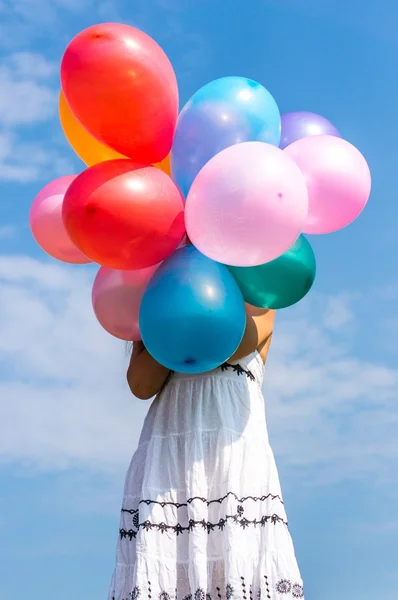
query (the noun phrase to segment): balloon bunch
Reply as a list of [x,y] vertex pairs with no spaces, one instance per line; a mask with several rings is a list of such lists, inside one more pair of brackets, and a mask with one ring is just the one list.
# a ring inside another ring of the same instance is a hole
[[[257,307],[277,309],[293,305],[307,294],[315,279],[315,256],[304,234],[326,234],[348,226],[361,212],[370,196],[371,179],[368,165],[360,152],[343,138],[327,119],[312,113],[297,112],[281,115],[273,96],[260,84],[244,77],[225,77],[207,84],[194,94],[178,116],[178,85],[172,66],[162,49],[146,34],[130,26],[115,23],[92,26],[76,36],[67,47],[61,65],[60,120],[67,139],[87,167],[81,174],[62,177],[47,185],[34,199],[30,215],[31,230],[39,245],[54,258],[71,263],[98,263],[100,268],[94,282],[92,296],[94,311],[101,325],[115,337],[134,341],[142,338],[149,352],[160,362],[174,371],[195,373],[210,370],[225,362],[237,349],[245,330],[245,301]],[[191,244],[184,243],[187,233]]]

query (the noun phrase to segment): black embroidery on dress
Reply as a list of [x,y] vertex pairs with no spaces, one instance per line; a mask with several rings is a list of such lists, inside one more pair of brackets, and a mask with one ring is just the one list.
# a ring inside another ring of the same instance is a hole
[[[270,589],[269,584],[268,577],[266,574],[264,577],[265,581],[265,585],[266,589],[267,599],[271,599]],[[261,590],[260,592],[260,598],[261,596]]]
[[[132,592],[129,593],[128,599],[121,599],[124,600],[137,600],[139,597],[141,593],[141,591],[139,587],[137,586],[135,586],[132,591]],[[112,600],[115,600],[115,596],[113,593]]]
[[243,374],[245,374],[249,380],[254,381],[255,381],[255,378],[253,374],[250,370],[245,370],[240,364],[236,364],[234,365],[227,362],[224,362],[220,367],[221,371],[225,371],[229,369],[233,369],[234,372],[239,376]]
[[135,531],[131,529],[129,530],[122,529],[120,530],[119,531],[122,539],[123,538],[129,538],[130,542],[134,539],[136,538],[137,534],[138,531]]
[[290,581],[286,579],[283,579],[276,583],[276,591],[280,594],[288,594],[290,593],[292,589],[292,585]]
[[[288,579],[281,579],[276,584],[275,588],[278,594],[292,594],[293,598],[304,598],[303,586],[299,583],[293,583]],[[198,588],[195,593],[186,595],[182,600],[212,600],[211,595],[205,592],[202,588]],[[136,585],[125,600],[137,600],[141,595],[141,589]],[[225,594],[226,600],[232,600],[235,594],[234,589],[231,584],[227,583],[225,590]],[[269,579],[267,575],[264,576],[266,596],[267,600],[272,600],[270,590]],[[245,578],[241,576],[242,596],[242,600],[247,600],[247,590]],[[169,592],[161,591],[158,596],[158,600],[173,600]],[[152,597],[151,582],[148,582],[148,599],[151,600]],[[217,586],[217,599],[222,600],[221,589]],[[262,598],[261,590],[258,590],[256,596],[258,600]],[[253,598],[253,592],[252,585],[250,585],[250,600]],[[175,592],[175,600],[177,600],[177,589]],[[112,600],[115,600],[115,593],[113,593]]]
[[130,594],[130,599],[133,600],[138,600],[139,596],[140,596],[141,592],[140,588],[137,586],[135,586]]
[[142,529],[147,532],[151,530],[161,531],[161,533],[170,532],[174,532],[177,536],[186,531],[190,532],[199,527],[205,530],[209,533],[215,530],[223,530],[229,521],[234,523],[245,529],[251,526],[255,527],[259,526],[263,527],[268,523],[274,524],[283,523],[287,528],[288,524],[283,518],[276,514],[270,515],[265,515],[258,519],[249,520],[244,517],[240,518],[238,514],[234,515],[227,515],[224,519],[220,519],[217,523],[212,523],[203,519],[198,521],[190,519],[187,526],[182,526],[179,522],[175,525],[168,525],[164,522],[158,523],[153,523],[147,520],[139,524],[137,531],[131,529],[127,530],[123,528],[119,530],[121,539],[129,538],[130,542],[137,536],[138,530]]
[[227,600],[231,600],[234,594],[234,590],[231,584],[227,584],[226,587],[226,598]]
[[245,579],[244,577],[241,577],[242,593],[243,600],[247,600],[246,588]]
[[302,598],[304,597],[304,593],[303,586],[297,583],[293,585],[292,590],[292,594],[294,598]]
[[[233,492],[229,492],[225,495],[217,499],[209,500],[203,497],[196,496],[188,499],[186,502],[182,503],[167,501],[160,501],[148,499],[144,499],[139,501],[138,505],[145,504],[148,506],[154,504],[161,506],[163,508],[167,506],[175,506],[177,509],[186,507],[196,500],[204,503],[208,506],[216,503],[220,504],[228,498],[232,496],[240,505],[249,500],[256,502],[262,502],[270,498],[272,500],[278,499],[283,505],[283,500],[279,495],[275,495],[271,493],[257,497],[258,496],[248,496],[240,498]],[[130,509],[122,508],[122,512],[129,513],[134,516],[138,511],[138,509]]]

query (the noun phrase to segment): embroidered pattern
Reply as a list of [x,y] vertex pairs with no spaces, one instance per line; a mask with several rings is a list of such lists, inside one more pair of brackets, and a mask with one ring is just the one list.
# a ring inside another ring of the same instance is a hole
[[[266,589],[267,599],[271,600],[270,589],[269,584],[268,577],[266,574],[264,577],[265,581],[265,585]],[[259,597],[261,597],[261,591],[259,591]]]
[[259,526],[263,527],[269,523],[273,524],[282,523],[287,527],[288,523],[281,517],[275,514],[271,515],[264,515],[259,519],[248,520],[244,517],[240,518],[238,514],[235,515],[226,515],[225,518],[220,518],[218,522],[212,523],[203,519],[198,521],[190,519],[187,526],[182,526],[179,522],[175,525],[169,525],[163,522],[159,523],[153,523],[147,520],[139,524],[136,530],[131,529],[127,531],[123,528],[119,530],[121,539],[127,538],[131,541],[136,538],[138,531],[141,529],[147,532],[152,530],[156,530],[162,533],[169,532],[174,532],[177,536],[185,532],[190,532],[199,527],[205,530],[209,533],[215,530],[219,530],[223,531],[229,521],[240,526],[245,529],[251,526],[255,527]]
[[243,600],[247,600],[246,586],[245,582],[245,578],[243,577],[241,577],[242,592],[242,596]]
[[[277,582],[275,588],[277,593],[285,595],[291,593],[293,598],[304,598],[303,586],[298,583],[293,583],[288,579],[282,579]],[[200,587],[195,593],[186,595],[182,600],[212,600],[212,596]],[[141,595],[141,589],[136,585],[127,597],[121,600],[137,600]],[[235,594],[233,586],[228,583],[225,588],[225,600],[233,600]],[[247,600],[247,590],[244,576],[241,580],[242,591],[241,594],[242,600]],[[172,600],[172,595],[162,590],[157,597],[158,600]],[[269,581],[268,576],[264,576],[266,592],[266,599],[272,600],[270,592]],[[148,600],[152,600],[151,582],[148,582]],[[217,586],[217,599],[222,599],[221,589]],[[259,589],[257,593],[257,598],[261,600],[261,592]],[[252,586],[250,586],[250,599],[252,596]],[[179,597],[175,591],[175,600]],[[114,593],[111,600],[116,600]]]
[[303,586],[298,583],[293,583],[287,579],[282,579],[277,582],[276,586],[275,586],[277,593],[282,594],[292,594],[292,598],[304,598],[304,593]]
[[[174,506],[178,509],[179,508],[186,507],[196,500],[204,503],[208,506],[216,503],[220,504],[230,497],[233,497],[240,505],[249,500],[256,502],[263,502],[268,499],[274,500],[277,499],[283,504],[283,499],[278,495],[270,494],[259,496],[248,496],[240,498],[233,492],[229,492],[225,495],[217,499],[209,500],[203,497],[198,497],[200,496],[190,498],[184,503],[165,501],[164,502],[155,500],[147,499],[139,501],[138,505],[145,504],[148,506],[152,504],[160,505],[163,509],[166,506]],[[132,515],[138,513],[138,509],[122,509],[122,512],[130,513]]]
[[239,364],[237,364],[233,365],[227,362],[226,362],[220,366],[221,371],[225,371],[231,369],[239,376],[243,374],[245,374],[249,380],[254,381],[255,381],[255,378],[253,374],[250,370],[246,370]]
[[283,579],[276,583],[276,591],[280,594],[288,594],[291,592],[292,586],[290,581],[286,579]]
[[[184,600],[212,600],[210,594],[206,593],[202,589],[198,589],[192,597],[192,594],[189,594],[182,599]],[[177,592],[176,594],[176,599],[177,597]]]
[[[140,588],[137,586],[135,586],[132,591],[132,592],[129,593],[128,598],[122,599],[123,600],[138,600],[138,599],[141,594]],[[112,600],[115,600],[115,596],[113,593]]]
[[292,594],[294,598],[304,598],[304,593],[303,586],[299,584],[294,584],[292,587]]

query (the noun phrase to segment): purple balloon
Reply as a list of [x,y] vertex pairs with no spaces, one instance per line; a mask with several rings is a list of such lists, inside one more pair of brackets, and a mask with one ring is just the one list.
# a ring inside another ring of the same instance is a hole
[[332,123],[322,116],[309,112],[290,112],[281,116],[281,135],[280,148],[283,149],[299,139],[310,136],[323,135],[329,135],[341,138],[342,136]]

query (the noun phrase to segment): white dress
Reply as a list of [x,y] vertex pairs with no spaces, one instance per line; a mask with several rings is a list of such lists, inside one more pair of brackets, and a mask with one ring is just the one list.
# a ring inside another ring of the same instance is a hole
[[173,374],[164,389],[153,402],[146,418],[137,451],[133,457],[126,479],[117,552],[117,564],[112,580],[108,600],[285,600],[304,598],[303,587],[286,518],[275,461],[268,439],[264,402],[261,390],[264,368],[260,355],[256,352],[237,363],[227,364],[209,373],[197,375]]

